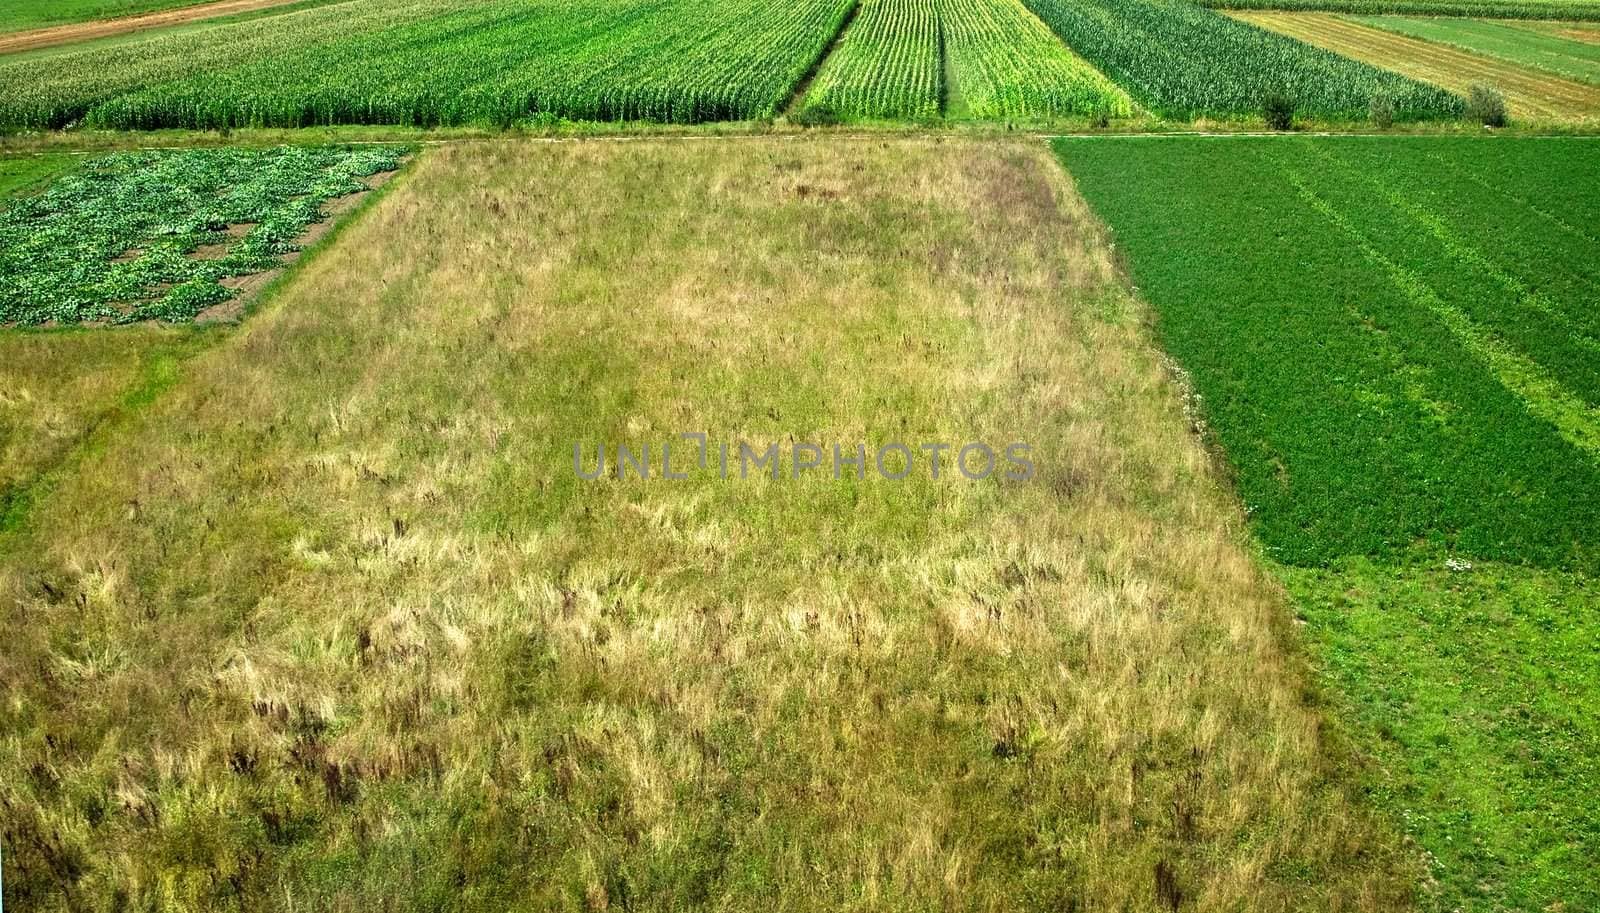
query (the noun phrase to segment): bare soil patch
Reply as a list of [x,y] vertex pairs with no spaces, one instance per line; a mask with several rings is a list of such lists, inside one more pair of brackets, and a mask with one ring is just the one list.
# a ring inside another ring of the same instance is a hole
[[1556,34],[1562,37],[1592,44],[1600,44],[1600,28],[1589,28],[1578,26],[1557,31]]
[[0,36],[0,54],[16,52],[55,45],[78,42],[247,12],[290,4],[299,0],[219,0],[211,3],[141,15],[39,28]]

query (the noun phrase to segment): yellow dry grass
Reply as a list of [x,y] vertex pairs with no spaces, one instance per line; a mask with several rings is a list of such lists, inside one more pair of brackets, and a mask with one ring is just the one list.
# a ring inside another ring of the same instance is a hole
[[9,506],[20,512],[20,502],[45,475],[107,417],[116,413],[127,397],[137,398],[165,382],[179,355],[193,347],[193,334],[170,328],[146,326],[111,331],[32,331],[0,330],[0,536],[4,533]]
[[[7,885],[32,911],[129,898],[140,909],[321,909],[1391,910],[1406,903],[1416,870],[1346,791],[1296,662],[1284,599],[1252,561],[1239,512],[1194,436],[1096,221],[1040,144],[861,138],[474,144],[434,149],[242,329],[188,364],[181,382],[58,485],[0,563],[0,809],[7,831]],[[571,443],[657,442],[685,430],[732,442],[1028,441],[1040,472],[1030,483],[867,480],[575,480]]]
[[1493,58],[1367,26],[1331,13],[1231,11],[1228,15],[1328,50],[1465,95],[1474,83],[1489,85],[1504,95],[1510,115],[1518,119],[1584,121],[1600,118],[1600,87],[1583,84]]

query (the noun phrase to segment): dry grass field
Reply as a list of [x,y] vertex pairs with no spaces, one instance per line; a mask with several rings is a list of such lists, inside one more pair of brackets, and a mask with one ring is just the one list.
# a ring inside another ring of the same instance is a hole
[[202,342],[193,332],[151,324],[114,332],[75,330],[52,332],[0,334],[0,535],[23,518],[29,503],[50,483],[53,472],[98,430],[123,414],[135,411],[175,380],[180,360]]
[[[176,381],[86,448],[0,543],[0,813],[7,829],[7,897],[25,911],[120,906],[136,909],[1393,910],[1407,905],[1421,872],[1410,851],[1368,817],[1319,721],[1283,595],[1252,559],[1242,516],[1196,436],[1099,227],[1042,144],[861,138],[474,144],[431,149],[253,316],[186,363]],[[1033,447],[1034,480],[761,478],[577,479],[572,444],[656,444],[685,431],[736,444],[1024,441]]]
[[1228,15],[1349,57],[1463,94],[1475,83],[1487,84],[1503,94],[1512,117],[1548,121],[1584,122],[1600,119],[1600,87],[1578,82],[1488,56],[1371,27],[1333,13],[1234,11]]

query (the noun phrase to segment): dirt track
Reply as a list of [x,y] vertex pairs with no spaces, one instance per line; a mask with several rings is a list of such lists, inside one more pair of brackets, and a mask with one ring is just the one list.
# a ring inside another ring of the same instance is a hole
[[286,5],[300,0],[218,0],[210,3],[140,15],[47,27],[0,35],[0,54],[15,52],[54,45],[84,41],[138,31]]

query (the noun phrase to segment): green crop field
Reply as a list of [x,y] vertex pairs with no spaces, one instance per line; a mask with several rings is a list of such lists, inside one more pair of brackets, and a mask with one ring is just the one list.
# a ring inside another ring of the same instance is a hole
[[940,9],[946,70],[954,84],[947,94],[957,98],[967,115],[980,118],[1020,118],[1070,115],[1119,117],[1133,113],[1131,104],[1123,91],[1067,49],[1056,36],[1016,0],[941,0]]
[[927,119],[940,115],[944,93],[938,0],[863,0],[858,13],[821,69],[803,101],[812,112],[829,111],[845,117]]
[[1038,119],[1068,116],[1122,117],[1132,113],[1131,103],[1121,90],[1076,56],[1016,0],[868,0],[821,71],[804,104],[814,113],[823,110],[849,117],[926,119],[939,115],[996,119]]
[[1440,908],[1582,909],[1600,902],[1591,874],[1600,845],[1600,816],[1590,802],[1600,765],[1600,683],[1592,663],[1600,553],[1600,351],[1600,242],[1592,231],[1600,204],[1593,140],[1368,139],[1176,141],[1153,138],[1108,142],[1058,140],[1058,153],[1129,258],[1131,279],[1158,311],[1159,336],[1192,383],[1194,408],[1227,456],[1256,533],[1311,622],[1321,664],[1359,741],[1384,765],[1372,789],[1432,857]]
[[696,122],[772,118],[789,109],[797,89],[807,89],[796,109],[813,120],[965,119],[1027,121],[1124,118],[1142,107],[1168,118],[1259,118],[1268,95],[1285,95],[1303,119],[1365,121],[1375,97],[1386,98],[1400,121],[1453,119],[1464,112],[1461,99],[1445,90],[1174,0],[867,0],[807,0],[797,5],[768,0],[723,4],[700,0],[477,0],[463,5],[442,0],[352,0],[332,6],[28,54],[0,64],[0,128],[221,129],[348,124],[497,126],[533,120]]
[[1483,20],[1383,16],[1360,18],[1363,23],[1401,34],[1446,44],[1594,84],[1600,84],[1600,41],[1574,39],[1543,28],[1530,28],[1527,23],[1498,22]]
[[356,149],[286,147],[273,150],[210,150],[176,153],[122,153],[93,160],[39,193],[0,209],[0,324],[38,324],[47,322],[185,320],[233,295],[220,281],[274,267],[306,226],[321,219],[320,206],[334,197],[366,189],[357,178],[396,168],[399,150],[370,145]]
[[[1063,147],[1069,167],[1134,257],[1133,278],[1161,311],[1163,342],[1191,372],[1219,438],[1237,464],[1241,494],[1272,554],[1292,563],[1317,562],[1349,554],[1395,555],[1424,540],[1466,557],[1600,568],[1600,500],[1586,496],[1600,487],[1600,316],[1591,306],[1600,287],[1600,251],[1592,229],[1600,188],[1592,179],[1595,145],[1584,141],[1367,140],[1358,138],[1310,143],[1213,142],[1171,145],[1158,140]],[[1112,176],[1126,173],[1125,156],[1152,156],[1136,192]],[[1194,235],[1196,224],[1228,225],[1227,233]]]
[[1462,100],[1444,91],[1228,18],[1179,0],[1024,0],[1035,13],[1081,55],[1126,88],[1137,103],[1174,117],[1235,115],[1260,112],[1267,93],[1281,91],[1305,114],[1334,119],[1366,119],[1373,95],[1389,96],[1399,119],[1457,118],[1462,112]]
[[596,120],[693,121],[754,118],[775,113],[830,40],[849,8],[845,0],[808,0],[798,5],[769,0],[731,5],[695,0],[651,4],[627,0],[497,0],[462,6],[442,0],[356,0],[338,5],[79,51],[69,49],[0,67],[0,125],[54,127],[80,120],[110,128],[285,126],[340,123],[419,124],[499,123],[533,115]]

